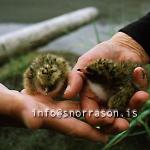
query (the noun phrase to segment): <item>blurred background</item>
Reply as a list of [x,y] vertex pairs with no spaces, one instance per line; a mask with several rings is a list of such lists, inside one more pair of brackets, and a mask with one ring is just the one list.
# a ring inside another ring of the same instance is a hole
[[[0,35],[4,34],[8,32],[22,28],[30,24],[45,20],[50,18],[55,17],[74,10],[90,6],[94,6],[98,8],[100,12],[100,16],[96,23],[98,32],[99,32],[99,36],[101,41],[105,40],[109,38],[119,29],[125,25],[137,19],[145,14],[149,11],[150,1],[148,0],[109,0],[0,0]],[[48,45],[50,49],[57,50],[61,48],[67,50],[74,51],[78,53],[83,53],[85,52],[96,44],[96,39],[95,32],[92,25],[88,25],[66,36],[62,37]],[[47,46],[46,49],[47,51]]]
[[[23,28],[31,24],[55,17],[74,10],[90,6],[94,6],[98,8],[100,12],[100,16],[93,25],[93,23],[87,25],[81,28],[59,38],[54,41],[50,42],[47,46],[40,48],[39,51],[57,51],[57,53],[64,51],[70,52],[61,54],[74,62],[73,58],[77,58],[81,54],[85,52],[91,48],[96,44],[101,41],[107,40],[116,32],[122,27],[131,22],[136,20],[141,17],[145,14],[150,11],[150,0],[0,0],[0,35]],[[69,137],[58,133],[52,130],[38,130],[34,131],[27,129],[8,127],[0,127],[0,150],[68,150],[99,150],[104,146],[100,143],[95,143],[85,140],[74,138]],[[32,58],[30,54],[29,55],[13,60],[9,63],[5,65],[0,68],[0,82],[6,85],[10,88],[20,90],[22,87],[22,74],[24,70],[27,65],[27,60]],[[130,137],[120,143],[114,147],[111,148],[114,150],[126,150],[143,149],[148,150],[150,147],[150,139],[145,135],[136,136]],[[97,35],[99,36],[97,40]]]
[[0,16],[0,20],[1,22],[16,23],[16,22],[21,23],[19,22],[25,23],[29,23],[36,22],[53,17],[81,8],[90,6],[94,6],[98,8],[100,10],[101,14],[101,19],[112,22],[118,22],[131,21],[137,17],[141,16],[146,13],[149,9],[149,4],[150,4],[149,0],[141,0],[143,1],[137,0],[125,0],[127,1],[121,0],[113,0],[115,1],[109,0],[74,0],[76,1],[70,0],[19,0],[0,0],[0,12],[1,10]]

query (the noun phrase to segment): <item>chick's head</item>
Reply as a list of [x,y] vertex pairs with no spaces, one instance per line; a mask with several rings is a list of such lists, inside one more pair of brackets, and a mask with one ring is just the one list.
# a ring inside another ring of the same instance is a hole
[[56,87],[58,82],[60,81],[62,73],[58,66],[55,64],[50,64],[52,65],[46,64],[44,65],[38,69],[36,75],[37,73],[37,78],[36,80],[38,81],[39,87],[40,85],[42,89],[47,93],[50,91],[52,91]]

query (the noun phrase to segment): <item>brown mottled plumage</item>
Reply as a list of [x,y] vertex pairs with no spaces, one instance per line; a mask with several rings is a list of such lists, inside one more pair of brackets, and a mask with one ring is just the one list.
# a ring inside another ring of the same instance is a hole
[[104,59],[100,58],[102,59],[98,59],[89,64],[85,69],[79,69],[79,71],[82,71],[85,75],[87,79],[89,85],[91,89],[96,95],[99,99],[103,100],[108,103],[107,104],[108,108],[118,109],[119,110],[123,110],[126,108],[129,101],[133,94],[137,91],[141,89],[141,87],[135,83],[132,74],[134,69],[139,66],[143,66],[142,65],[131,62],[116,62],[108,59]]
[[32,64],[28,67],[24,74],[24,79],[23,84],[24,82],[24,87],[27,91],[29,94],[33,94],[40,93],[45,95],[49,95],[53,97],[58,96],[60,92],[63,88],[65,84],[67,77],[68,72],[70,71],[70,67],[67,61],[63,58],[59,56],[54,55],[49,53],[45,54],[43,54],[33,60]]

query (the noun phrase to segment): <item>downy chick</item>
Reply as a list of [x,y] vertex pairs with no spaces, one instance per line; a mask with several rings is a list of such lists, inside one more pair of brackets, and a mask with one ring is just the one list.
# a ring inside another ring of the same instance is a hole
[[[84,73],[88,83],[91,89],[99,99],[106,103],[108,108],[113,109],[117,109],[121,111],[125,110],[130,99],[136,91],[141,90],[142,90],[142,88],[134,82],[133,75],[132,77],[133,71],[136,67],[140,66],[144,67],[142,65],[131,62],[117,62],[107,59],[103,59],[101,58],[96,60],[89,64],[86,68],[82,69],[78,69],[78,71],[80,71]],[[143,75],[146,76],[147,73]]]
[[52,97],[54,97],[60,95],[60,94],[63,89],[64,88],[67,77],[68,72],[70,71],[70,67],[67,61],[63,58],[59,56],[54,55],[49,53],[45,54],[43,54],[36,58],[35,59],[27,69],[24,74],[24,82],[23,80],[24,87],[27,91],[29,94],[33,94],[40,93],[45,95],[49,95]]

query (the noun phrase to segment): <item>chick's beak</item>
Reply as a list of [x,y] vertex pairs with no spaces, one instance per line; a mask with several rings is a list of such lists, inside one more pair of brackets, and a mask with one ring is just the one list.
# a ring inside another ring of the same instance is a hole
[[47,96],[49,92],[49,88],[45,88],[45,92]]
[[77,71],[82,72],[80,73],[87,74],[88,73],[86,69],[77,69]]
[[89,78],[89,77],[93,76],[93,72],[88,70],[89,69],[85,68],[83,69],[78,69],[76,70],[82,73],[80,74],[84,76],[83,77]]

